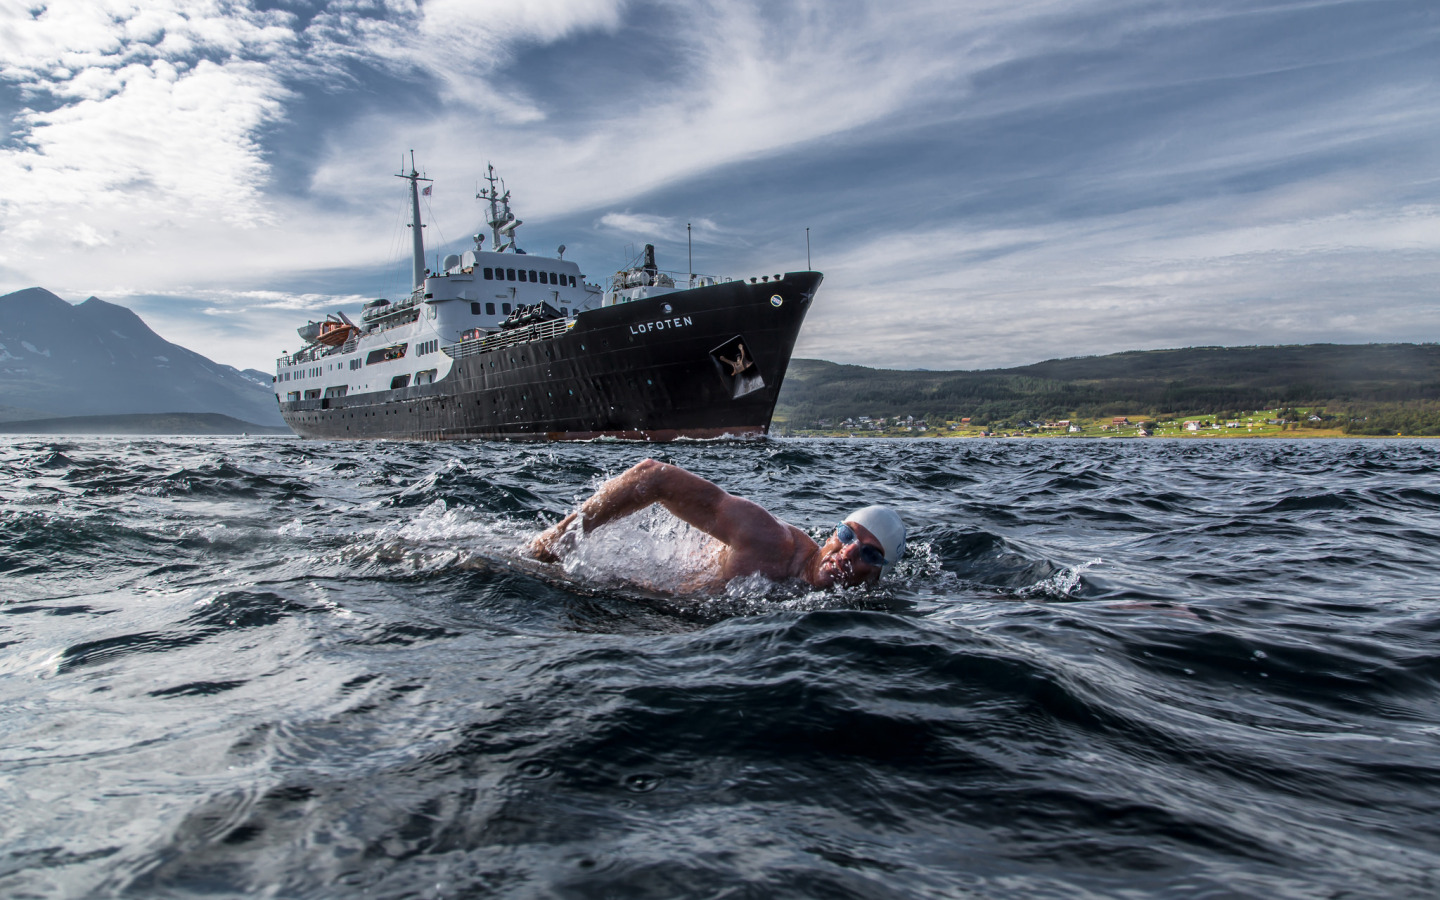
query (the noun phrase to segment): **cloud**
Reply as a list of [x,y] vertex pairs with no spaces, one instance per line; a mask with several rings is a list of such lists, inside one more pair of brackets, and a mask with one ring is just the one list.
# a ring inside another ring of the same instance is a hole
[[[0,151],[0,291],[40,283],[65,294],[134,298],[176,328],[290,329],[281,318],[387,288],[408,271],[404,203],[393,175],[396,155],[411,149],[436,181],[425,232],[432,252],[478,229],[474,179],[492,159],[513,189],[527,240],[604,271],[615,264],[614,237],[656,242],[673,259],[691,222],[701,268],[747,274],[800,267],[806,226],[815,226],[816,263],[828,276],[800,349],[844,359],[938,367],[1116,348],[1118,342],[1178,343],[1197,335],[1382,335],[1399,320],[1440,325],[1423,283],[1434,273],[1434,179],[1440,123],[1433,15],[1425,3],[1215,1],[1196,8],[1157,0],[890,0],[534,0],[327,0],[281,5],[240,0],[72,0],[0,7],[0,102],[12,110]],[[1344,308],[1363,295],[1384,306],[1364,316]]]
[[[582,132],[550,120],[521,83],[493,77],[496,68],[530,47],[616,29],[625,5],[587,0],[536,4],[331,2],[304,22],[293,13],[199,0],[70,3],[6,20],[4,77],[43,101],[14,118],[19,137],[0,153],[0,179],[10,186],[0,198],[0,228],[12,239],[0,253],[0,268],[54,270],[50,261],[86,253],[112,280],[82,289],[122,288],[148,276],[154,290],[247,276],[259,266],[265,277],[322,258],[329,264],[371,264],[385,254],[385,240],[350,213],[380,204],[391,184],[375,162],[393,158],[397,125],[390,110],[340,122],[328,136],[306,136],[320,152],[307,190],[290,198],[264,193],[270,175],[264,130],[284,120],[299,91],[352,89],[351,64],[375,65],[397,77],[429,77],[440,105],[410,124],[425,163],[453,186],[478,168],[470,148],[490,142],[536,216],[603,204],[721,164],[842,130],[888,109],[903,91],[928,76],[925,67],[883,61],[879,46],[856,46],[841,18],[831,21],[814,9],[797,8],[783,24],[765,20],[758,6],[675,6],[688,25],[672,52],[687,61],[687,82],[656,93],[644,109]],[[436,195],[436,229],[447,221],[455,235],[467,233],[478,214],[466,191]],[[862,7],[866,25],[885,19]]]
[[673,237],[676,229],[676,219],[651,215],[615,212],[604,215],[596,222],[600,227],[639,237]]
[[161,302],[183,304],[192,306],[205,303],[219,305],[205,308],[207,314],[229,313],[249,314],[264,310],[299,311],[314,313],[358,306],[372,299],[369,295],[350,294],[296,293],[272,290],[223,290],[196,288],[177,295],[159,295],[139,290],[117,290],[110,293],[109,299],[140,298],[150,303]]
[[1440,307],[1424,286],[1440,276],[1440,207],[1426,204],[1290,219],[1272,213],[1289,205],[1284,198],[1262,195],[1222,217],[1214,200],[1029,228],[964,231],[949,229],[898,234],[884,244],[858,248],[826,266],[827,276],[796,353],[870,365],[940,369],[1012,366],[1049,358],[1178,346],[1416,340],[1416,322],[1436,320]]
[[40,272],[62,259],[142,256],[152,269],[170,262],[154,258],[179,231],[210,232],[219,246],[226,231],[274,224],[259,188],[265,169],[255,130],[282,115],[288,93],[265,62],[293,42],[293,34],[279,23],[280,15],[204,3],[153,2],[63,3],[32,12],[7,8],[0,30],[0,77],[19,86],[31,105],[14,117],[10,142],[0,153],[0,228],[9,239],[0,245],[0,265],[21,269],[27,259]]
[[[369,170],[367,179],[319,177],[321,208],[308,196],[267,196],[272,149],[261,143],[303,90],[343,93],[356,87],[352,65],[377,67],[395,77],[431,77],[441,83],[450,115],[485,111],[489,116],[524,122],[539,116],[524,100],[474,88],[472,83],[523,43],[558,39],[578,29],[614,22],[618,5],[587,0],[525,4],[474,3],[343,0],[325,3],[306,21],[287,10],[261,10],[225,0],[74,0],[32,9],[7,6],[0,13],[0,79],[20,91],[28,105],[12,117],[8,144],[0,147],[0,270],[54,271],[57,261],[85,253],[114,279],[91,286],[118,288],[148,276],[154,289],[174,288],[207,273],[217,282],[262,272],[283,271],[329,255],[334,262],[373,260],[383,249],[383,239],[365,235],[363,226],[324,206],[328,193],[353,196],[357,185],[386,183],[385,173]],[[378,129],[389,136],[386,158],[392,157],[394,124]]]
[[723,228],[710,219],[699,217],[689,222],[682,222],[679,218],[644,214],[613,212],[602,216],[596,223],[598,227],[628,236],[650,239],[676,241],[685,236],[688,228],[690,237],[697,241],[722,239],[731,234],[731,230]]

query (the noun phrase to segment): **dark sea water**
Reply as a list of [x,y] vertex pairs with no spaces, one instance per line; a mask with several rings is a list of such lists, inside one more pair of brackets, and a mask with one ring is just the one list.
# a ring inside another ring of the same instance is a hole
[[[0,455],[0,897],[105,897],[1435,897],[1440,891],[1440,484],[1436,443],[1388,441],[785,441],[657,446],[337,443],[261,440],[9,439]],[[528,564],[513,554],[526,536],[645,454],[683,465],[822,537],[847,510],[876,501],[898,506],[911,525],[911,554],[882,591],[806,593],[760,583],[736,584],[725,597],[685,601],[665,592],[700,544],[659,514],[595,533],[565,571]]]

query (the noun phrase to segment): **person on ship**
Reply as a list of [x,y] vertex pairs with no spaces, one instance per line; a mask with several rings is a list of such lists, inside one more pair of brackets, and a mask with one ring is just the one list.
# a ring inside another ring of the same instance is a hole
[[897,513],[885,506],[871,506],[855,511],[840,522],[822,546],[799,528],[782,521],[754,502],[730,494],[713,483],[682,468],[647,459],[607,482],[576,510],[529,542],[529,553],[547,564],[559,561],[581,535],[659,503],[673,515],[719,542],[710,587],[722,587],[733,578],[757,574],[774,581],[802,580],[815,588],[872,586],[904,556],[906,527]]

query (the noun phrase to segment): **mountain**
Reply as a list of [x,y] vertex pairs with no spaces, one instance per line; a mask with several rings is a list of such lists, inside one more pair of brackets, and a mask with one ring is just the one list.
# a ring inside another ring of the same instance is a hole
[[0,433],[7,434],[160,435],[177,436],[196,435],[294,435],[288,427],[261,426],[216,413],[148,413],[72,417],[56,417],[25,421],[0,421]]
[[55,417],[141,413],[217,413],[260,425],[283,425],[267,374],[254,370],[239,371],[158,337],[133,311],[92,297],[75,306],[39,287],[0,296],[0,393],[6,405]]
[[1440,400],[1440,344],[1317,345],[1206,347],[1117,353],[1105,356],[1058,359],[1010,369],[941,371],[889,370],[794,358],[777,402],[776,418],[801,428],[821,418],[836,421],[852,416],[973,417],[977,423],[1006,420],[1174,412],[1206,414],[1287,406],[1349,406],[1381,404],[1432,404]]
[[43,413],[36,410],[0,405],[0,423],[15,421],[40,419],[44,417]]

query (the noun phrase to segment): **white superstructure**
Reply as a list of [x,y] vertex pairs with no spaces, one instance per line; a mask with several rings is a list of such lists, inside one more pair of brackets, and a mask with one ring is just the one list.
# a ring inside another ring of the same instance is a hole
[[428,181],[414,168],[400,175],[411,183],[414,289],[409,297],[395,301],[380,299],[368,304],[343,343],[334,346],[316,341],[316,327],[301,328],[302,336],[313,342],[298,352],[278,358],[274,390],[279,401],[312,400],[391,390],[443,380],[455,361],[439,348],[501,331],[505,320],[525,308],[545,304],[567,322],[583,310],[600,307],[607,298],[599,285],[587,284],[577,264],[563,259],[563,245],[555,258],[528,255],[516,246],[516,230],[522,223],[509,209],[510,193],[499,186],[492,165],[486,175],[489,186],[476,195],[489,203],[493,251],[482,250],[486,235],[474,235],[475,249],[445,258],[442,271],[434,274],[425,268],[417,182]]

